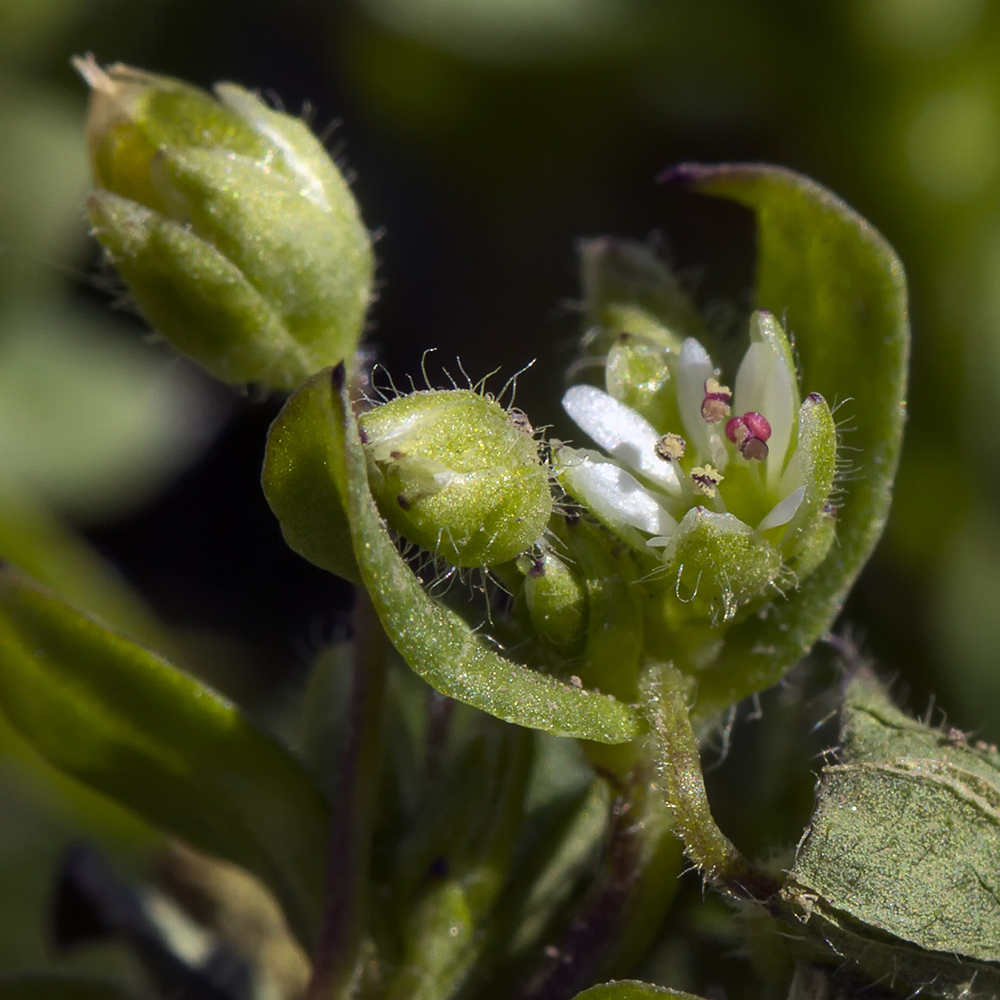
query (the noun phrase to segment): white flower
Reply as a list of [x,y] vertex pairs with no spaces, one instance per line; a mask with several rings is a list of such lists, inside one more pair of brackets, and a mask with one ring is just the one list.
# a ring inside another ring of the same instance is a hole
[[[730,609],[770,584],[816,517],[823,513],[832,485],[836,440],[828,407],[820,395],[812,393],[800,407],[798,384],[790,347],[782,327],[771,314],[760,311],[751,320],[750,345],[739,366],[732,392],[702,345],[690,337],[676,351],[663,347],[662,385],[670,404],[664,408],[662,395],[657,413],[670,412],[676,426],[654,426],[646,416],[622,402],[630,388],[627,383],[610,383],[607,392],[589,385],[576,385],[566,392],[562,404],[570,417],[602,450],[576,449],[557,444],[552,459],[566,491],[618,535],[640,550],[659,549],[664,563],[685,562],[716,576]],[[741,589],[742,576],[753,581]]]

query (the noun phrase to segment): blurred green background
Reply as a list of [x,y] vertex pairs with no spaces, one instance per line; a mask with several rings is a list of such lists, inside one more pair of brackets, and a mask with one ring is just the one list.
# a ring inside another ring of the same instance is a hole
[[[71,580],[74,600],[155,628],[94,553],[115,564],[168,626],[177,656],[279,729],[312,650],[342,628],[347,589],[288,554],[257,487],[264,432],[279,403],[223,391],[152,341],[100,264],[83,222],[85,88],[69,67],[69,56],[87,51],[207,85],[224,78],[280,96],[289,111],[310,104],[315,124],[350,171],[366,222],[378,234],[380,298],[371,315],[371,344],[397,383],[418,370],[425,348],[439,347],[430,372],[458,357],[474,379],[499,367],[498,383],[536,357],[539,363],[518,382],[518,403],[539,423],[562,424],[557,402],[577,331],[574,240],[603,233],[654,240],[683,273],[718,329],[729,332],[751,295],[752,227],[742,210],[665,190],[653,181],[662,168],[682,160],[774,162],[811,175],[864,214],[897,248],[910,278],[914,339],[909,428],[890,528],[843,618],[920,714],[935,700],[934,718],[1000,741],[1000,392],[1000,6],[981,0],[854,0],[779,4],[733,0],[292,0],[0,0],[0,548],[39,574]],[[44,910],[55,858],[81,831],[138,865],[150,838],[132,821],[58,779],[0,728],[0,970],[45,963]],[[865,455],[857,454],[854,475],[865,475]]]

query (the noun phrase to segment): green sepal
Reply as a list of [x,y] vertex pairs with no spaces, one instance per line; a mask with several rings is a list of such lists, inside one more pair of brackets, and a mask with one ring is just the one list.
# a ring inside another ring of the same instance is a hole
[[290,336],[279,315],[230,260],[183,225],[113,193],[98,190],[88,197],[87,210],[94,232],[121,276],[125,280],[146,320],[180,352],[186,354],[220,380],[231,383],[257,382],[287,388],[316,370],[312,360],[302,346]]
[[75,611],[44,590],[7,569],[0,578],[0,709],[23,737],[57,768],[126,806],[150,822],[206,851],[217,854],[254,872],[275,892],[301,941],[311,943],[318,928],[329,814],[323,797],[290,755],[242,718],[231,704],[160,658]]
[[[286,496],[294,496],[293,478],[298,467],[294,444],[298,422],[332,420],[334,443],[343,441],[341,457],[331,459],[328,474],[346,512],[357,568],[388,637],[410,667],[439,692],[513,723],[550,732],[607,743],[625,742],[644,732],[645,725],[633,708],[612,698],[569,685],[500,656],[455,613],[430,597],[395,547],[369,489],[366,458],[344,385],[346,373],[339,367],[316,374],[291,399],[279,419],[287,426],[289,447],[283,458],[288,475]],[[302,404],[292,410],[295,398]],[[273,462],[269,456],[264,470]],[[283,511],[274,510],[281,520]]]
[[164,147],[221,147],[243,155],[265,157],[270,144],[239,116],[230,113],[206,91],[177,79],[118,64],[103,72],[91,58],[74,60],[74,65],[93,89],[87,124],[88,152],[95,181],[99,186],[161,213],[170,214],[171,198],[154,179],[151,167],[157,152]]
[[278,520],[286,543],[299,555],[323,569],[356,583],[362,582],[353,551],[350,528],[342,499],[347,487],[343,456],[345,448],[342,423],[335,418],[331,403],[329,375],[310,379],[291,395],[269,429],[262,473],[262,486],[267,501]]
[[647,1000],[647,998],[660,998],[660,1000],[703,1000],[703,998],[684,992],[635,980],[620,980],[597,985],[577,994],[574,1000]]
[[784,913],[837,950],[837,962],[848,961],[906,993],[926,991],[945,998],[996,996],[1000,986],[1000,884],[996,862],[1000,849],[1000,755],[993,746],[969,743],[961,732],[937,730],[910,718],[894,706],[874,677],[863,668],[847,684],[842,724],[840,761],[823,768],[816,809],[780,898]]
[[782,561],[780,553],[757,532],[732,514],[715,512],[702,507],[694,507],[685,514],[663,553],[664,567],[669,571],[670,593],[677,599],[689,605],[688,615],[704,617],[715,626],[731,619],[742,605],[767,591],[780,574]]
[[731,627],[717,662],[700,676],[696,710],[707,715],[776,682],[827,631],[881,534],[887,517],[904,422],[909,333],[905,279],[901,262],[881,235],[865,220],[819,184],[787,170],[765,166],[715,166],[684,165],[666,177],[701,192],[739,201],[756,211],[758,234],[756,298],[759,306],[786,318],[792,332],[806,387],[833,401],[847,400],[844,411],[855,428],[850,438],[866,474],[843,485],[838,501],[837,542],[815,570],[786,600],[776,600],[766,617],[749,617]]
[[338,174],[340,200],[351,199],[348,214],[317,184],[319,194],[309,198],[309,179],[293,173],[263,167],[259,160],[222,149],[166,149],[158,155],[154,165],[183,207],[183,217],[193,231],[226,257],[263,297],[303,354],[306,371],[288,365],[286,389],[318,370],[353,354],[360,336],[371,289],[372,259],[368,236],[353,206],[353,198]]
[[835,482],[837,462],[837,434],[834,419],[826,400],[819,393],[811,393],[800,406],[798,416],[798,450],[792,462],[797,464],[805,486],[803,498],[795,514],[783,532],[781,539],[781,549],[801,582],[822,562],[833,541],[836,523],[831,497]]

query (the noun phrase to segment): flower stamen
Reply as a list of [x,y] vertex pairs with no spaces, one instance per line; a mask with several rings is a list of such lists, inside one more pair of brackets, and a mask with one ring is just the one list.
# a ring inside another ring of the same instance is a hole
[[690,475],[696,493],[712,498],[716,496],[717,487],[723,481],[724,477],[722,473],[710,465],[706,465],[693,468]]
[[704,384],[704,398],[701,405],[701,415],[707,423],[714,424],[719,422],[731,413],[732,392],[728,386],[723,386],[715,377],[709,377]]
[[667,433],[658,439],[653,448],[658,458],[665,461],[678,461],[684,456],[686,448],[686,441],[680,435],[673,433]]
[[749,411],[741,416],[730,419],[725,428],[726,435],[730,441],[736,444],[743,457],[749,460],[762,460],[767,457],[769,450],[766,443],[771,435],[771,425],[764,416],[754,411]]

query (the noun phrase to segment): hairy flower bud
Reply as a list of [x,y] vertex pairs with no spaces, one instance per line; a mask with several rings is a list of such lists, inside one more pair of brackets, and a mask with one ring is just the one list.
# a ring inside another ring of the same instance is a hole
[[492,400],[470,390],[417,392],[399,397],[360,416],[359,421],[367,459],[371,488],[383,518],[404,538],[460,567],[482,566],[512,560],[540,541],[553,507],[547,467],[540,461],[536,442],[520,411],[506,411]]
[[257,382],[276,389],[289,389],[322,367],[345,359],[350,364],[359,340],[370,295],[373,263],[370,242],[345,179],[303,121],[268,107],[254,95],[233,84],[216,84],[215,96],[173,79],[117,65],[103,71],[91,58],[74,61],[92,89],[87,135],[91,164],[98,189],[88,199],[88,212],[96,235],[150,324],[177,348],[221,379],[233,383]]

